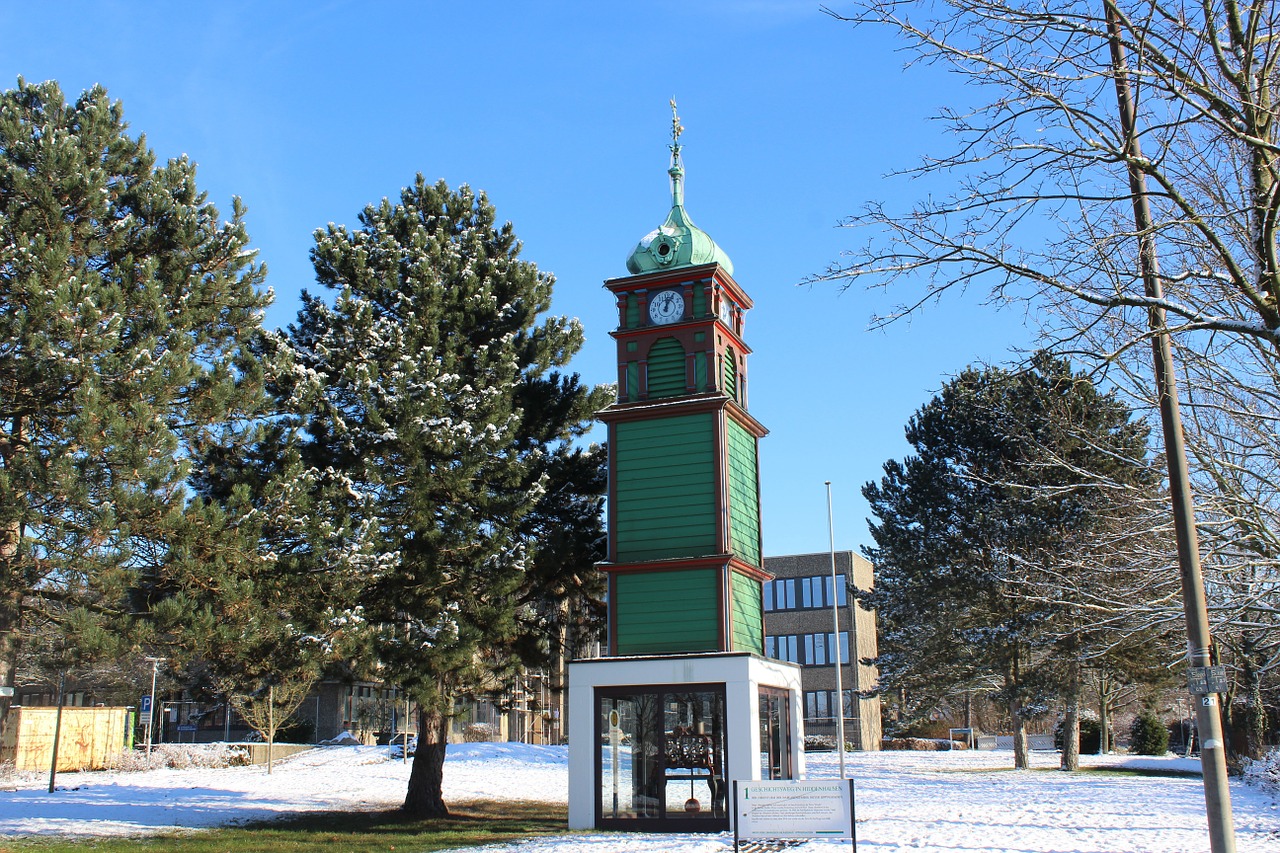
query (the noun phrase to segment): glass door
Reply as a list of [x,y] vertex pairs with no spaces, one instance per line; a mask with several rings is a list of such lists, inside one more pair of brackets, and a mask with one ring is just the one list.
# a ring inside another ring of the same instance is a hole
[[779,779],[793,779],[793,773],[790,700],[790,692],[779,688],[761,687],[759,691],[759,705],[761,778],[766,780]]

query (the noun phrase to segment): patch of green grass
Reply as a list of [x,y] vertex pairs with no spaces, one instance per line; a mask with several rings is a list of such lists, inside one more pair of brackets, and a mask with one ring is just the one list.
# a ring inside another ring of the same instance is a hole
[[1125,776],[1152,777],[1198,778],[1202,775],[1197,771],[1172,769],[1102,766],[1080,767],[1080,772],[1088,772],[1109,774]]
[[565,805],[506,801],[475,801],[450,806],[450,818],[425,820],[408,818],[398,811],[308,814],[242,826],[199,831],[183,831],[133,838],[56,839],[35,837],[0,841],[0,853],[35,851],[42,853],[67,853],[91,850],[106,853],[238,853],[249,851],[256,853],[387,853],[423,853],[455,848],[465,848],[567,832],[567,817]]

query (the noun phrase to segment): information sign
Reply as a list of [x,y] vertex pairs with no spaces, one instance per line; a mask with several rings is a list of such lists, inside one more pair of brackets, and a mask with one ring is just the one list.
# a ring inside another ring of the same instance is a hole
[[1228,692],[1229,688],[1225,666],[1219,665],[1204,667],[1188,667],[1188,690],[1193,695],[1203,695]]
[[198,730],[198,726],[194,724],[180,724],[176,726],[176,731],[181,732],[195,732]]
[[152,698],[149,694],[141,697],[139,705],[139,716],[148,717],[151,713],[152,707]]
[[803,838],[854,839],[853,780],[754,780],[734,782],[735,844],[738,838]]

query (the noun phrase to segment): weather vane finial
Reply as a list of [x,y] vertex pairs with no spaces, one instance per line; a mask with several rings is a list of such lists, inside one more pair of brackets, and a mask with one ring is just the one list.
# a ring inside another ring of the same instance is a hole
[[669,102],[671,107],[672,115],[672,151],[678,154],[680,147],[679,138],[684,129],[680,122],[681,120],[677,113],[677,105],[674,96]]

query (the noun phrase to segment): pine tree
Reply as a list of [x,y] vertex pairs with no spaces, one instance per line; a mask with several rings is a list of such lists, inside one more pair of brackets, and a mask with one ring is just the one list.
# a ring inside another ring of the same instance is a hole
[[342,478],[348,489],[322,511],[349,535],[334,550],[370,555],[360,595],[351,605],[366,625],[365,661],[377,661],[380,677],[410,693],[420,707],[419,740],[404,808],[414,815],[447,815],[441,792],[444,752],[455,701],[494,690],[528,643],[529,630],[550,630],[536,615],[535,586],[551,582],[546,572],[536,573],[535,517],[566,442],[581,434],[606,397],[558,371],[582,345],[577,321],[540,316],[549,308],[553,278],[519,258],[520,246],[509,223],[499,226],[485,195],[418,179],[393,202],[365,207],[356,230],[334,225],[317,232],[312,255],[319,283],[337,293],[332,306],[306,293],[298,319],[286,336],[294,367],[279,378],[277,390],[299,414],[307,469]]
[[[877,566],[877,586],[869,601],[877,608],[881,629],[881,677],[886,689],[903,688],[919,699],[916,710],[925,713],[948,691],[985,688],[1006,705],[1015,729],[1016,763],[1026,766],[1025,725],[1057,690],[1070,709],[1078,706],[1084,645],[1091,638],[1075,605],[1060,594],[1069,577],[1124,561],[1125,554],[1097,547],[1107,526],[1129,517],[1131,506],[1141,506],[1157,479],[1145,457],[1147,430],[1118,399],[1100,392],[1064,362],[1039,355],[1028,370],[967,369],[910,419],[906,435],[918,455],[885,463],[883,480],[863,487],[877,520],[870,527],[876,546],[865,551]],[[1102,584],[1105,571],[1090,574],[1091,583]],[[1115,630],[1101,645],[1115,642]]]
[[196,188],[194,165],[183,157],[158,167],[144,140],[127,134],[121,106],[97,86],[69,105],[54,82],[30,85],[19,79],[17,88],[0,95],[0,685],[13,686],[15,653],[25,610],[56,599],[59,612],[106,615],[119,611],[136,577],[168,560],[172,531],[185,512],[188,459],[240,418],[254,415],[262,399],[260,377],[246,346],[271,295],[259,289],[266,269],[254,263],[238,199],[227,222]]

